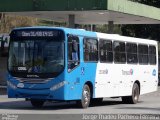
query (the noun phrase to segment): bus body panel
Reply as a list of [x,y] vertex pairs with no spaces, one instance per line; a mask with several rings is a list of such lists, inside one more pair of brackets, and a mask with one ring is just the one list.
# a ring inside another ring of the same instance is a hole
[[[96,64],[94,63],[87,64],[81,63],[81,65],[76,68],[76,69],[69,73],[68,74],[66,78],[69,83],[66,87],[66,91],[64,92],[66,92],[65,96],[66,100],[70,100],[81,99],[82,95],[83,85],[84,87],[85,83],[90,82],[93,86],[95,82]],[[93,88],[94,90],[94,85]]]
[[[93,98],[113,97],[122,96],[130,96],[132,93],[133,84],[138,81],[140,84],[140,94],[143,94],[155,91],[157,90],[158,83],[158,56],[157,61],[156,65],[150,65],[130,64],[124,63],[126,64],[114,63],[115,62],[109,63],[101,63],[98,59],[98,62],[88,62],[84,61],[84,48],[83,50],[84,45],[83,41],[85,37],[96,38],[99,42],[99,39],[108,39],[112,41],[116,41],[129,42],[139,44],[147,44],[156,46],[156,51],[157,57],[158,53],[157,42],[151,40],[147,40],[116,35],[99,33],[84,31],[86,30],[80,30],[64,28],[37,27],[37,29],[50,29],[50,30],[54,29],[63,30],[65,34],[65,67],[63,72],[56,77],[52,78],[48,81],[44,83],[28,83],[18,81],[24,78],[15,78],[9,74],[7,83],[8,85],[8,98],[27,98],[32,99],[55,100],[77,100],[81,99],[83,87],[86,83],[90,83],[92,88]],[[67,43],[68,41],[67,36],[69,34],[77,36],[79,39],[80,59],[80,63],[75,68],[68,72],[68,48]],[[32,30],[32,28],[24,28],[21,30]],[[17,29],[20,30],[22,29]]]
[[[158,71],[157,66],[134,65],[130,65],[130,66],[122,64],[116,65],[118,64],[99,64],[97,65],[96,82],[95,93],[95,97],[99,98],[100,97],[110,97],[125,96],[129,96],[132,94],[132,90],[133,84],[137,81],[141,82],[140,83],[140,94],[143,94],[156,91],[157,89],[157,77]],[[104,71],[104,74],[100,73],[100,72]],[[153,72],[157,71],[156,72],[156,73]],[[144,77],[141,77],[142,76]]]
[[72,70],[69,72],[68,70],[66,73],[66,78],[65,78],[69,83],[69,84],[65,86],[65,100],[77,100],[81,99],[82,95],[83,86],[88,82],[90,82],[92,84],[93,90],[93,98],[94,96],[94,90],[95,78],[97,65],[96,61],[95,63],[89,62],[85,62],[84,59],[83,41],[85,37],[89,37],[96,38],[96,34],[95,33],[87,32],[84,36],[84,32],[86,31],[82,30],[75,31],[69,30],[71,31],[66,31],[66,34],[69,34],[74,35],[78,37],[80,41],[79,40],[80,44],[80,64]]
[[[132,95],[132,89],[133,85],[137,80],[140,84],[140,94],[143,94],[156,91],[157,90],[158,72],[158,61],[157,56],[157,61],[156,65],[150,65],[130,64],[124,63],[126,64],[116,63],[101,63],[99,62],[97,66],[96,77],[96,82],[95,95],[97,98],[102,97],[109,97],[124,96],[128,96]],[[141,44],[146,44],[146,40],[142,39],[133,38],[129,37],[124,37],[117,35],[111,35],[100,33],[98,33],[97,36],[100,39],[119,41],[133,43],[135,42]],[[157,48],[157,42],[151,40],[147,40],[147,42],[148,44],[156,46],[156,53],[158,53]]]
[[15,78],[9,75],[11,77],[8,77],[8,97],[11,98],[27,98],[42,99],[51,99],[60,100],[64,100],[64,86],[67,85],[67,81],[65,81],[64,73],[62,73],[62,74],[55,78],[50,79],[48,82],[44,83],[22,83],[18,81],[19,79],[20,78]]
[[[83,53],[81,52],[80,57],[80,64],[74,69],[70,72],[68,72],[67,65],[67,55],[66,53],[65,56],[65,68],[63,73],[56,77],[51,79],[49,82],[43,83],[22,83],[17,80],[22,78],[16,78],[12,77],[9,73],[8,82],[8,97],[11,98],[24,98],[35,99],[54,100],[74,100],[81,99],[82,93],[81,95],[84,84],[89,81],[92,84],[94,84],[95,79],[96,67],[96,63],[85,64],[83,61]],[[83,30],[79,30],[79,31],[71,29],[65,28],[53,28],[54,30],[57,29],[63,30],[65,33],[65,52],[67,53],[67,35],[70,34],[79,37],[81,46],[80,49],[80,51],[84,51],[83,50],[83,40],[84,36],[83,36],[85,31]],[[91,32],[88,32],[85,37],[87,36],[91,36],[95,38],[96,38],[96,34]],[[26,30],[24,29],[30,30],[30,26],[29,28],[23,28],[22,30]],[[43,27],[36,27],[36,29],[41,28],[39,29],[43,29]],[[45,30],[47,29],[51,30],[52,28],[48,27],[50,28],[44,28]],[[20,30],[22,29],[17,28],[16,30]],[[17,86],[21,86],[20,88]],[[14,89],[12,88],[15,87]]]

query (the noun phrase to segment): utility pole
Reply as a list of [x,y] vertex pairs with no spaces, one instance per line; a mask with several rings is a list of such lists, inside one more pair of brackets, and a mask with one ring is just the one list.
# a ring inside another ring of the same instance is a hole
[[108,24],[108,32],[109,34],[113,34],[114,32],[114,22],[113,21],[109,21]]
[[68,25],[69,23],[68,27],[71,28],[75,28],[75,15],[69,15],[68,18],[69,16],[68,21]]

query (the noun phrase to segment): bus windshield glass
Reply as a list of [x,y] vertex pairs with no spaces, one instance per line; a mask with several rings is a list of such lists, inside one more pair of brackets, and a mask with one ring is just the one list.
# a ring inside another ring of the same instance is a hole
[[[9,72],[16,75],[16,77],[27,77],[27,74],[29,77],[30,73],[32,76],[33,74],[39,76],[49,76],[54,77],[63,71],[64,67],[64,42],[63,40],[59,41],[53,40],[47,40],[47,38],[39,39],[35,39],[31,38],[33,39],[29,39],[21,40],[22,39],[16,40],[11,40],[10,45],[9,53],[8,66]],[[21,76],[17,76],[17,74],[19,75]]]

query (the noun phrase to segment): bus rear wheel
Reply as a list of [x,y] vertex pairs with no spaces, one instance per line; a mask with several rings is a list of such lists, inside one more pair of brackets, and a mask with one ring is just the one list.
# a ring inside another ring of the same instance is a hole
[[32,99],[30,100],[33,107],[37,108],[41,108],[43,106],[44,102],[45,101],[41,100]]
[[125,103],[130,104],[134,104],[138,103],[140,93],[140,89],[138,84],[136,83],[134,83],[132,90],[132,95],[130,96],[126,96],[122,97],[122,101]]
[[81,100],[77,101],[77,105],[82,108],[87,108],[90,104],[91,95],[90,88],[86,83],[83,88]]

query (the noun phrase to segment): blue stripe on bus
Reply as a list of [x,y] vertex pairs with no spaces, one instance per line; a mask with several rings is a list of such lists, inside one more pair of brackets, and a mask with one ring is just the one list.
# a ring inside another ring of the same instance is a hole
[[[67,34],[71,34],[79,36],[80,40],[81,47],[80,49],[81,53],[80,60],[81,61],[79,66],[69,73],[67,69],[67,41],[65,41],[65,46],[66,44],[65,51],[65,68],[64,72],[57,77],[52,79],[52,80],[47,83],[41,84],[36,84],[36,82],[34,87],[33,84],[25,84],[24,82],[24,88],[15,88],[17,89],[10,88],[12,87],[8,85],[8,97],[13,98],[22,98],[41,99],[50,99],[55,100],[53,99],[60,100],[70,100],[81,99],[82,94],[82,90],[84,85],[87,81],[90,81],[93,86],[93,91],[95,87],[95,83],[96,73],[97,63],[87,63],[82,60],[84,60],[83,47],[83,39],[84,35],[86,37],[97,38],[97,34],[95,32],[91,32],[83,30],[78,30],[66,28],[60,28],[42,27],[29,27],[25,28],[19,28],[14,30],[22,30],[29,29],[31,30],[36,28],[45,29],[56,29],[63,30],[65,33],[67,39]],[[10,75],[8,81],[10,82],[17,87],[19,82],[19,81],[14,78]],[[52,91],[51,89],[52,87]]]
[[[79,66],[71,72],[70,73],[66,73],[66,80],[69,80],[70,82],[68,86],[66,86],[65,95],[65,99],[68,100],[81,99],[82,93],[81,95],[83,88],[84,84],[89,81],[93,85],[93,91],[95,87],[95,83],[96,73],[97,63],[90,62],[84,62],[84,58],[83,43],[84,36],[87,37],[87,36],[93,38],[97,38],[97,37],[96,33],[92,32],[88,32],[84,30],[78,30],[66,29],[66,34],[73,34],[79,36],[80,42],[80,46],[81,46],[80,50],[81,52],[80,61],[81,61]],[[94,98],[94,95],[93,96]]]

